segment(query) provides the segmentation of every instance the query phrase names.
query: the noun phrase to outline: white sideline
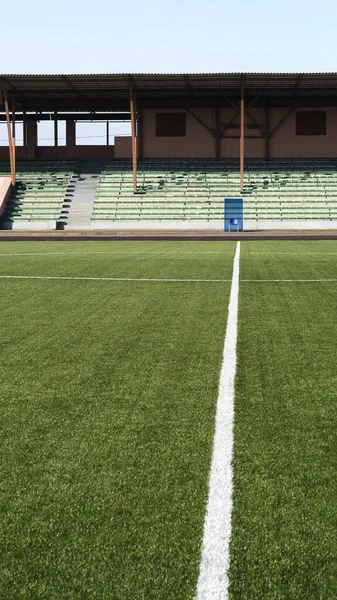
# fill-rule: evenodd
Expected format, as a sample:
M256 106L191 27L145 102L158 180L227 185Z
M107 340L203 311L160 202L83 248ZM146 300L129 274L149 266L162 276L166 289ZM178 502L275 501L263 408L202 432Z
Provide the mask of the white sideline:
M197 283L233 283L233 279L194 279L172 278L135 278L113 277L96 277L74 276L50 276L28 275L0 275L0 279L40 280L59 280L92 281L137 282L179 282L184 283L188 282ZM337 279L242 279L239 283L301 283L324 282L337 282Z
M37 256L64 255L68 256L73 255L85 255L106 254L111 255L130 254L134 255L143 254L154 254L169 255L174 254L178 255L185 254L212 254L231 255L232 252L203 251L184 250L176 251L165 251L159 250L157 251L97 251L75 252L52 252L30 253L0 253L0 256Z
M337 279L242 279L241 282L244 283L301 283L322 282L337 282Z
M260 255L337 255L337 253L335 252L249 252L249 254Z
M216 283L231 282L231 279L190 279L168 278L134 278L112 277L103 277L59 276L17 275L0 275L0 279L42 280L63 280L96 281L142 282L179 282L186 283L184 282L205 283Z
M234 259L231 291L228 312L228 319L220 377L212 460L209 483L209 492L207 508L204 526L204 534L196 600L226 600L228 596L228 584L229 550L231 531L232 488L232 461L233 439L234 403L234 388L236 369L236 354L238 311L239 279L240 242L238 242Z

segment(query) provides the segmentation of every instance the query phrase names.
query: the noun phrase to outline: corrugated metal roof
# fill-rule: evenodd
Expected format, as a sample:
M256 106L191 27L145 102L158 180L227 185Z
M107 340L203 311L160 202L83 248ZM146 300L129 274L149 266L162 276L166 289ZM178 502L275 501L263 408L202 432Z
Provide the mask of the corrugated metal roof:
M187 97L191 98L235 96L239 95L242 79L244 83L246 96L258 96L274 98L327 96L337 96L337 73L234 73L184 73L166 74L160 73L80 74L8 74L0 75L0 82L21 101L31 107L42 106L44 101L51 106L54 99L62 99L63 103L76 100L96 103L111 100L128 98L130 82L136 88L138 98L157 99Z
M208 87L212 89L221 89L239 85L243 77L246 89L261 88L271 89L275 87L292 89L296 84L298 89L311 89L316 87L333 88L337 87L337 73L234 73L181 73L169 74L151 73L93 74L6 74L0 75L0 79L10 88L16 87L20 89L32 90L53 89L59 91L69 89L72 84L89 90L96 87L101 88L108 84L114 89L127 89L131 80L140 90L168 88L186 90L189 86L193 89Z

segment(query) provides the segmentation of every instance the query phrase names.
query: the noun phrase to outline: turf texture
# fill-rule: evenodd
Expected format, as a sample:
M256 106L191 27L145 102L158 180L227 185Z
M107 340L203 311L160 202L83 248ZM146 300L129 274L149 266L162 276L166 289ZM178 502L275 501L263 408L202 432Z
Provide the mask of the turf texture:
M230 285L226 283L209 283L0 280L2 333L0 339L1 370L0 543L0 600L36 599L193 599L198 573L217 395ZM150 249L151 254L138 254L135 244L0 244L0 253L81 252L73 255L0 256L0 274L205 278L230 278L235 244L220 246L220 254L194 254L199 245L188 245L188 254L173 244L137 245L143 253ZM112 254L84 254L101 250ZM212 251L216 248L210 244L203 248Z
M236 383L234 440L234 487L230 577L230 598L234 600L294 600L298 599L331 600L337 597L336 576L336 476L337 372L336 368L337 346L337 283L252 283L241 283L240 293L238 343L238 375ZM337 278L337 244L333 242L263 242L243 244L241 256L241 279L308 279Z
M134 282L0 279L1 309L0 355L1 359L0 408L1 443L0 468L0 600L194 600L197 581L214 429L215 411L230 289L229 282ZM337 282L244 282L256 279L337 279L337 242L246 242L241 244L238 347L234 437L234 485L229 596L233 600L331 600L337 597L334 560L336 556L336 430ZM0 275L201 279L231 279L235 242L1 242L0 247Z

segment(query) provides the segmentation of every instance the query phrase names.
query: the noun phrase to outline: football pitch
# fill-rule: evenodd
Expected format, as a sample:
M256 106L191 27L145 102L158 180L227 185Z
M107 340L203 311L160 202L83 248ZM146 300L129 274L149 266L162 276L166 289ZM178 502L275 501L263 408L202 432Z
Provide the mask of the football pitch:
M218 399L236 242L0 242L1 333L0 338L1 373L0 398L1 451L0 458L0 600L195 600L197 592ZM257 242L241 242L240 260L232 471L233 477L228 590L202 600L332 600L336 598L336 543L337 283L337 241Z

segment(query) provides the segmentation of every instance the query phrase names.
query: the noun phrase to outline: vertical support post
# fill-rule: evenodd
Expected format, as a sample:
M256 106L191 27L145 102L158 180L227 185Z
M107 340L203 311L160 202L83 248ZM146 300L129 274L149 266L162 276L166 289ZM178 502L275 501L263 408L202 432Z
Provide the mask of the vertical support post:
M137 121L137 132L138 152L138 156L141 160L143 157L143 152L144 154L143 147L143 111L142 107L140 107L138 102Z
M270 155L270 111L269 106L266 102L265 109L265 159L269 159Z
M73 120L67 119L66 122L66 148L65 150L67 158L72 158L77 155L76 154L76 122Z
M109 121L107 121L106 124L106 145L109 146Z
M15 104L15 99L13 95L12 100L12 152L13 158L14 178L14 184L12 185L15 185L16 179L16 147L15 143L16 137L16 125Z
M24 153L26 159L27 157L27 115L25 109L23 112L23 139Z
M8 100L6 90L7 89L3 88L3 94L7 126L8 139L9 151L9 155L11 175L11 182L14 187L15 184L15 170L14 165L13 148L11 128L10 118L9 113Z
M134 129L135 133L134 142L134 149L136 160L136 176L137 174L137 169L138 149L138 121L137 116L138 112L137 105L137 98L135 92L134 94Z
M37 121L35 120L36 116L32 118L27 120L26 127L27 132L27 136L26 157L29 159L33 159L36 157L37 139Z
M218 159L220 158L220 109L218 105L217 105L215 109L215 158Z
M58 158L58 147L59 143L58 136L58 124L57 115L57 111L55 111L54 114L54 141L56 158Z
M135 99L134 90L131 82L129 86L130 100L131 127L132 139L132 153L133 175L133 184L134 192L137 191L137 157L136 136L136 132L135 109Z
M240 123L240 190L243 191L244 185L244 153L245 131L245 111L244 88L244 81L242 78L241 83L241 89L240 112L241 116Z
M12 101L12 140L14 140L16 136L16 125L15 104L15 100L13 96Z
M76 144L76 124L74 120L66 120L66 145L67 149L69 148L73 148Z

